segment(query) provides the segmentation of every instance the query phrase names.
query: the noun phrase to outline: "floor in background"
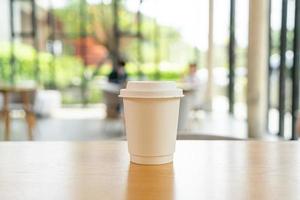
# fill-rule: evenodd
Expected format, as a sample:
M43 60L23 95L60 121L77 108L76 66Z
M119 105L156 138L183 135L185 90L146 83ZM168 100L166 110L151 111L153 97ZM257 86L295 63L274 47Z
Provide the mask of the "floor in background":
M184 134L191 134L195 135L199 134L210 135L215 135L225 137L241 139L247 139L247 125L245 120L240 118L233 117L226 112L221 111L209 113L202 111L192 112L191 114L186 128L182 130L179 130L179 133Z
M92 106L94 107L82 108L78 107L74 108L63 108L54 113L51 118L39 118L34 133L34 140L42 141L79 140L103 140L112 139L112 140L124 138L124 126L122 120L109 120L105 119L105 109L104 105ZM188 127L184 130L179 131L179 134L206 135L215 135L243 139L247 138L247 126L245 120L232 117L225 112L207 113L199 111L191 114ZM27 140L27 128L21 114L13 117L11 140L16 141L22 141ZM3 140L3 126L1 122L0 133L0 140Z

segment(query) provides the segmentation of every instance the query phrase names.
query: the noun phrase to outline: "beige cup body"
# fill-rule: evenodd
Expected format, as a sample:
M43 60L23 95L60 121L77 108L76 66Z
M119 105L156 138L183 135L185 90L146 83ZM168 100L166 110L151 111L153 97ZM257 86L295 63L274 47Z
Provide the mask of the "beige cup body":
M131 156L131 161L140 164L160 164L172 162L175 149L179 109L180 98L123 98L124 105L125 123L128 142L129 152Z

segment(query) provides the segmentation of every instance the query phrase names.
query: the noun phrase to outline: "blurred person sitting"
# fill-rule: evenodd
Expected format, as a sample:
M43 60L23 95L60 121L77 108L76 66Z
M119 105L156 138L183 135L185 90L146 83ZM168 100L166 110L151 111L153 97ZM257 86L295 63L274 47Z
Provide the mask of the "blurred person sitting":
M112 70L108 76L108 84L105 84L105 87L102 88L104 96L104 101L106 105L106 117L109 118L118 118L120 114L121 110L121 105L120 98L118 97L120 89L124 88L127 81L128 76L125 70L125 67L126 63L123 59L118 61L118 66Z
M198 72L197 67L198 66L194 63L190 63L188 69L188 73L186 77L184 78L184 82L190 84L191 87L195 89L196 88L200 86L201 84L201 80L197 72Z
M125 68L126 62L123 60L119 60L118 63L118 65L116 69L114 68L108 76L108 80L110 83L114 83L120 85L120 87L124 87L127 81L128 76L125 70Z
M200 70L199 71L196 63L190 63L188 67L188 72L186 76L185 76L183 80L189 89L190 87L190 92L185 95L189 98L190 109L197 110L204 108L203 107L205 99L206 84L207 78L207 71L204 69Z

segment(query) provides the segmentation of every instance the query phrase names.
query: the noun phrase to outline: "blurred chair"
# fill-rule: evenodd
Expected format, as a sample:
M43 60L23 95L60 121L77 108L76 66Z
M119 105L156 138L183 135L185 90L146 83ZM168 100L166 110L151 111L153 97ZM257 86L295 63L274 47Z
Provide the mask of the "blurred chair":
M185 130L187 129L190 116L192 116L192 119L197 119L196 115L195 113L200 110L204 110L204 91L206 90L199 90L203 88L194 87L193 85L192 85L188 83L179 83L178 86L179 87L184 90L183 91L184 96L180 101L179 119L178 124L178 130Z
M11 123L10 114L12 110L19 109L23 109L25 113L25 118L28 128L28 136L29 140L33 140L33 129L35 125L35 121L36 121L34 112L33 111L33 106L36 92L36 88L31 88L11 87L0 87L0 93L2 94L3 98L3 104L2 108L0 112L1 117L4 122L4 139L9 141L10 137L10 127Z
M61 108L61 98L62 100L61 94L59 91L55 90L38 90L36 93L36 95L34 105L34 111L38 117L49 117L53 111L58 109Z
M104 98L104 102L106 106L106 118L113 119L118 118L120 114L121 105L121 101L119 97L118 97L120 90L120 86L117 84L109 83L105 83L102 87L103 94Z

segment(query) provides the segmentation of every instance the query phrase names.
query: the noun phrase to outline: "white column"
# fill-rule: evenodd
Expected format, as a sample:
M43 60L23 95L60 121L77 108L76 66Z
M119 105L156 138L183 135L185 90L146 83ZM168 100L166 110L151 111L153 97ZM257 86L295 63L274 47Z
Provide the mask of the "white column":
M248 136L251 138L259 138L263 137L266 132L266 123L267 101L266 94L267 96L267 73L268 39L268 0L249 0L249 35L248 58L248 73L247 96L248 120Z
M10 38L10 28L9 24L10 20L9 3L9 0L2 0L1 2L0 11L1 15L0 20L1 27L0 36L0 42L6 41L4 42L9 42Z
M213 44L213 35L214 31L213 28L214 22L213 24L214 18L214 0L209 0L209 23L208 42L207 61L207 65L208 77L207 81L206 100L206 105L205 105L207 110L210 111L212 110L213 92L213 55L214 51Z

